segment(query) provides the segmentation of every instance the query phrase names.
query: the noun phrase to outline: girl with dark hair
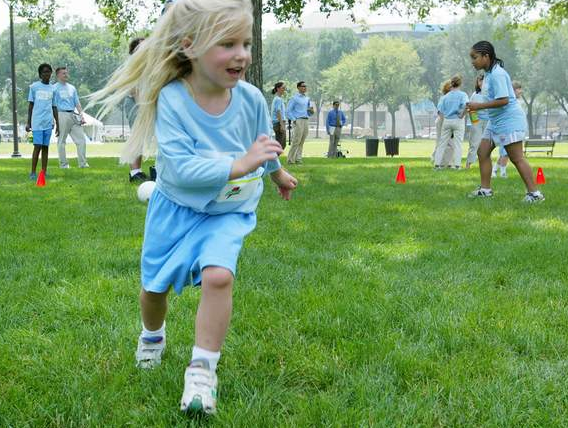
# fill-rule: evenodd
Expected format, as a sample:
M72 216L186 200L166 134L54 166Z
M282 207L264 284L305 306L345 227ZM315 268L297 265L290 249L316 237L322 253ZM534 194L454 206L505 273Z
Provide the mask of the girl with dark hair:
M284 82L277 82L272 90L272 94L275 94L272 104L271 110L273 129L275 134L275 138L285 150L286 145L286 127L285 106L282 97L286 89Z
M527 191L524 201L528 203L544 201L544 196L537 188L534 181L531 167L523 155L522 142L526 136L527 126L525 115L516 98L509 74L503 69L504 63L496 55L493 45L486 41L480 41L473 46L470 52L471 62L475 69L485 71L485 79L482 91L485 101L468 103L468 111L488 110L489 121L483 134L478 153L480 167L481 183L478 189L471 193L471 197L487 197L494 196L490 186L492 168L491 153L496 146L504 147L512 163L514 164L525 184Z
M473 163L475 163L477 159L477 153L481 140L481 139L489 118L487 111L483 110L477 111L478 117L477 122L471 121L471 129L469 139L469 148L466 161L466 168L469 169ZM475 90L470 98L471 102L484 102L485 100L482 94L482 88L484 77L482 74L476 77L475 86Z

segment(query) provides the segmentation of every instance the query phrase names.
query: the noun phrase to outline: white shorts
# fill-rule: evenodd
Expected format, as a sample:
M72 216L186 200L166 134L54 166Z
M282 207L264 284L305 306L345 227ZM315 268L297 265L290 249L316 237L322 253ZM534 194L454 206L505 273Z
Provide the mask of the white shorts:
M500 147L508 145L513 143L520 142L524 141L526 137L526 131L515 131L508 133L500 134L493 131L486 127L481 138L491 141L496 147Z

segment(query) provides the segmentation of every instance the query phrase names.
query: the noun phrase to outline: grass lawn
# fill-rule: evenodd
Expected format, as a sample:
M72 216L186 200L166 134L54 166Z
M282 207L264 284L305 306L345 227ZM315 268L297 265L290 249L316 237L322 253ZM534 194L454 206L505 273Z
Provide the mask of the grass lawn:
M433 151L435 144L434 140L401 140L400 147L400 156L404 157L429 158ZM87 157L118 157L123 146L122 143L87 144ZM304 147L304 157L316 157L323 158L328 149L328 140L323 138L307 140ZM341 140L342 149L348 151L347 157L365 157L365 139L360 139L356 140L352 139ZM568 157L568 142L557 142L554 151L554 157ZM0 146L0 157L6 157L12 154L13 148L12 143L2 143ZM33 145L25 143L19 145L19 150L22 155L30 157L33 150ZM68 157L76 157L76 146L72 143L67 143L67 150ZM57 158L57 148L56 144L52 144L50 148L50 158ZM379 157L385 157L385 150L382 139L379 144ZM469 145L466 141L462 146L464 164ZM494 156L497 157L497 151L494 151Z
M278 427L560 427L568 421L568 252L567 167L565 159L532 158L532 166L543 167L548 183L542 188L548 200L532 207L520 203L525 189L511 166L508 178L494 182L495 198L475 201L464 196L478 184L477 170L433 172L426 159L309 159L292 170L302 182L292 201L284 203L268 185L258 211L259 225L242 250L234 295L234 316L220 365L219 415L209 421L189 420L178 411L185 366L190 355L199 289L187 289L180 297L172 296L168 324L168 347L161 367L147 373L134 367L134 354L140 323L137 300L139 288L139 260L146 206L135 199L135 187L126 183L126 170L111 159L90 157L90 170L58 170L53 159L46 188L37 188L26 179L30 160L0 160L0 422L1 427ZM406 164L408 184L394 185L398 164Z

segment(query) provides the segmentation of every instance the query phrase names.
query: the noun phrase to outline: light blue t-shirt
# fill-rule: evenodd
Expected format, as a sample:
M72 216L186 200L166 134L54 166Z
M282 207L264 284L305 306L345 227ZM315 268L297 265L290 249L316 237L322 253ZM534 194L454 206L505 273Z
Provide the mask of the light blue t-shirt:
M509 75L500 65L496 64L492 70L486 72L482 88L482 94L487 101L492 101L502 98L508 98L508 104L502 107L487 109L490 120L486 128L497 134L507 134L518 131L527 132L527 124L525 115L518 102L515 96L511 80Z
M468 101L468 97L466 93L460 90L452 90L442 97L439 101L437 108L440 113L442 113L445 119L459 119L465 109L466 104Z
M480 93L475 92L470 96L470 101L474 103L483 103L487 102L487 101L484 96ZM487 109L483 109L481 110L477 110L479 120L489 120L489 114Z
M309 118L308 109L310 105L310 99L305 95L298 93L292 97L292 98L288 103L287 111L287 115L288 119L293 120L300 118Z
M72 85L68 83L63 84L59 82L54 85L55 89L55 104L57 107L58 111L73 111L79 103L79 99L78 94L76 88Z
M54 100L54 87L50 84L45 84L40 81L37 81L30 85L28 101L34 103L32 114L32 124L31 122L32 131L39 131L52 129L53 125L53 112L52 107L55 105Z
M273 124L275 124L279 123L277 116L277 112L279 111L281 115L282 120L286 120L285 108L284 103L281 97L277 96L275 96L272 102L272 109L271 107L272 114L272 120Z
M244 177L228 181L234 159L242 158L260 135L271 135L272 127L267 104L261 92L251 84L241 81L232 90L231 100L226 110L220 115L214 116L207 113L197 105L180 80L176 80L163 87L158 98L155 132L158 144L157 167L157 188L168 198L179 205L190 207L197 212L203 212L214 215L231 212L250 213L255 211L263 190L262 176L280 169L280 162L276 160L267 162L261 167Z

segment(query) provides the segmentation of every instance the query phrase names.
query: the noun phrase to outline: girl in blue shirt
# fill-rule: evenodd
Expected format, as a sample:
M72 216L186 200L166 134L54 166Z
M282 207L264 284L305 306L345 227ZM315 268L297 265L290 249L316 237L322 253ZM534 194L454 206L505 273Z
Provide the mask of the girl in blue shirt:
M280 144L283 150L286 146L286 124L285 105L282 97L286 90L285 84L282 82L277 82L272 90L272 94L275 94L272 104L271 109L272 121L275 138Z
M278 157L283 150L277 141L270 139L271 122L266 102L259 89L239 79L250 64L253 16L251 0L176 0L159 20L153 33L114 74L105 88L94 95L95 101L105 98L103 114L135 90L139 95L139 110L133 131L122 157L125 162L132 161L143 152L151 154L153 141L157 141L157 174L156 187L148 206L142 255L142 288L140 298L143 327L139 339L136 356L139 367L152 367L160 363L166 340L165 325L168 292L171 287L179 294L185 285L201 285L202 294L195 321L195 344L189 365L185 371L185 385L181 400L181 410L212 413L216 410L217 388L216 368L230 320L232 308L232 289L238 256L245 236L255 228L257 207L263 188L263 176L269 173L284 199L288 200L297 184L297 180L281 168Z
M464 92L460 90L462 82L461 76L454 76L451 80L451 87L450 92L441 98L437 108L443 119L440 142L434 156L435 169L441 169L444 153L447 147L451 145L453 148L453 158L451 161L451 166L456 169L460 169L462 150L461 145L464 137L465 129L464 113L468 97Z
M489 121L484 132L478 151L478 156L480 165L481 185L470 196L475 197L489 197L493 195L490 185L492 168L491 153L496 146L504 147L512 163L514 164L525 184L527 191L524 201L530 203L544 201L544 196L535 185L531 168L523 153L522 146L527 130L526 116L516 100L510 77L503 67L503 61L497 58L493 45L486 41L480 41L473 46L470 52L471 62L475 69L485 71L485 78L482 90L486 102L468 102L468 110L473 111L488 109Z

